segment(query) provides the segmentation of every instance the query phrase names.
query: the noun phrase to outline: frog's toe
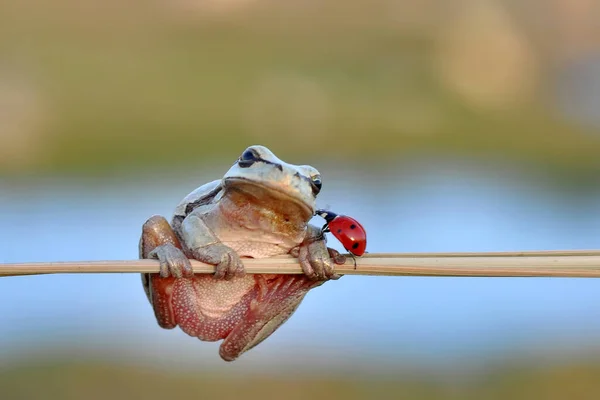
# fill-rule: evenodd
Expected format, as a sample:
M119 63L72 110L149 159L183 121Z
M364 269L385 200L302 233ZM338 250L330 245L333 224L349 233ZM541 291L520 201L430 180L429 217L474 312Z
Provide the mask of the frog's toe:
M335 272L334 265L334 260L330 257L330 253L324 241L311 242L307 247L308 253L308 258L311 265L318 277L318 279L324 280L331 279L338 279L340 276Z
M301 264L303 271L308 278L315 280L320 280L337 279L341 276L335 273L334 265L324 241L316 241L299 247L298 258Z
M331 248L328 248L328 252L330 257L336 265L342 265L346 263L347 257L336 250Z
M236 277L244 277L246 274L245 268L243 264L243 263L239 257L236 257L236 263L235 267L233 271L233 275Z
M170 243L166 243L157 247L148 254L149 257L159 260L160 265L160 277L167 277L172 276L177 278L190 277L194 274L189 260L182 251Z
M336 280L340 278L340 275L335 272L334 265L334 261L328 255L323 257L318 257L312 260L313 266L318 263L319 268L322 272L323 279L331 279Z
M233 277L244 276L245 272L243 264L238 255L233 249L221 243L211 243L211 244L192 250L192 254L193 258L208 264L216 265L214 277L216 279L232 279Z
M297 248L297 256L304 274L311 280L318 280L319 278L318 274L314 269L310 261L309 257L308 246L301 246Z
M236 253L232 251L229 251L222 254L221 260L216 267L216 271L214 275L215 279L224 279L229 280L235 277L240 277L245 276L245 270L242 261Z
M289 253L292 257L298 258L299 256L301 246L297 246L297 247L292 248Z

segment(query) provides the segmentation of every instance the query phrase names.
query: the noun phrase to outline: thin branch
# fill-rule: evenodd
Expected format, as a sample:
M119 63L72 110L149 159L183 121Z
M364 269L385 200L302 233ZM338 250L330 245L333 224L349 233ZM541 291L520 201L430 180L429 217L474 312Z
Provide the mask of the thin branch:
M474 253L399 253L377 254L371 253L356 259L356 270L352 259L348 259L345 265L336 265L336 271L342 274L355 275L404 276L453 276L476 277L600 277L600 250L584 251L549 251ZM159 263L154 260L130 260L126 261L98 261L0 264L0 275L9 276L56 273L153 273L159 271ZM297 260L287 255L265 259L244 259L247 273L266 274L296 274L303 273ZM192 265L196 273L214 273L214 266L192 260Z

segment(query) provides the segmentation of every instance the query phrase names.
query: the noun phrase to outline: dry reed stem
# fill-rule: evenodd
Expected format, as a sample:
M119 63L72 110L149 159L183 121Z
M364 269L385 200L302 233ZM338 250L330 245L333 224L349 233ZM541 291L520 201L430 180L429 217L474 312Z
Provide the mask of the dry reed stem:
M577 251L538 251L516 252L460 253L371 253L356 259L356 270L350 257L345 264L336 266L336 271L341 274L352 275L405 276L453 276L476 277L600 277L600 250L581 250ZM120 261L107 261L57 262L8 264L0 264L0 276L11 276L56 273L147 273L158 272L159 264L154 260L134 260ZM269 274L298 274L302 272L297 260L289 256L280 256L266 259L245 259L244 263L248 273ZM191 262L196 273L214 273L214 266L196 261Z

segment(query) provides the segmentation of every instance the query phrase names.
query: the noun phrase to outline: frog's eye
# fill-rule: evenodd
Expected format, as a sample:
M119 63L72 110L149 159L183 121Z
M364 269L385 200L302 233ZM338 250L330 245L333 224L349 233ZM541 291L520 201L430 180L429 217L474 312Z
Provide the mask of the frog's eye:
M255 161L259 159L258 155L255 151L251 149L248 149L241 155L240 160L245 161Z
M246 149L242 154L239 159L238 164L242 167L248 167L254 163L255 162L260 160L259 156L255 151L251 149Z
M321 176L319 175L315 175L311 176L311 181L313 194L316 196L320 191L322 187L322 183Z

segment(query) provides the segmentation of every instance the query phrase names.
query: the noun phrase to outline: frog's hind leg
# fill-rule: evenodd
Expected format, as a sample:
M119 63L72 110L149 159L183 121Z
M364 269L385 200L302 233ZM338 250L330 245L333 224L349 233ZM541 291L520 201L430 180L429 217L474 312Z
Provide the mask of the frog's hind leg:
M140 253L140 258L148 258L160 260L160 276L164 278L171 276L178 278L183 277L189 277L193 276L193 271L188 259L183 252L181 243L172 228L163 216L154 215L145 222L142 228L142 234L139 247Z
M142 283L148 299L154 310L159 326L170 330L176 326L169 301L163 297L156 295L157 291L161 293L169 293L175 278L169 275L177 276L188 275L192 272L188 259L182 252L180 242L166 219L162 216L154 215L144 223L139 245L139 254L141 259L150 258L159 259L161 266L161 274L141 274Z
M254 347L267 338L293 314L309 290L322 284L322 281L313 281L304 276L294 275L255 275L257 282L257 297L251 301L248 311L243 319L229 334L221 344L219 354L226 361L233 361L243 353Z

